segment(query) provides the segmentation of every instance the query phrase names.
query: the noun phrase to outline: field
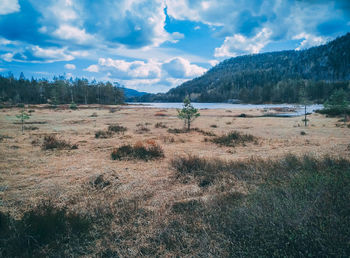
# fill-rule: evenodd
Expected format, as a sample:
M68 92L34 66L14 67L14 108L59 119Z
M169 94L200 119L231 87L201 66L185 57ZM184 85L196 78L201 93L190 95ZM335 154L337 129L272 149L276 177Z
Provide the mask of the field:
M30 119L26 120L26 129L22 135L16 115L21 109L0 109L0 211L17 221L27 212L47 202L54 207L67 209L67 214L73 213L88 219L91 225L87 233L75 240L71 237L61 245L50 242L30 244L29 249L22 250L28 255L89 256L109 257L162 256L246 256L251 250L246 246L234 249L229 242L234 241L211 220L213 210L217 209L213 205L219 201L225 203L229 196L236 196L239 200L257 192L271 179L270 171L281 171L281 160L294 159L294 164L284 165L288 171L305 171L307 158L316 164L329 164L323 160L330 159L339 171L349 174L348 160L350 155L350 129L336 118L328 118L317 113L308 116L310 125L305 128L301 117L284 118L270 117L248 117L262 115L260 110L200 110L201 116L193 122L194 131L177 133L168 129L182 129L184 123L176 117L176 110L170 109L164 110L140 107L132 108L125 106L81 106L77 111L66 108L50 109L37 106L26 109L32 110ZM131 159L112 160L111 152L122 145L141 146L160 146L165 156L147 160ZM253 136L255 140L238 142L234 147L216 144L213 139L233 131ZM48 149L43 148L44 140L49 134L78 148ZM344 246L333 247L325 246L321 254L335 255L342 249L341 256L349 253L348 241ZM126 127L127 131L107 134L104 138L94 136L97 131L107 131L109 126L117 124ZM15 257L16 243L12 249L3 249L3 255L10 254ZM328 171L328 165L315 165L315 171ZM193 162L195 169L186 170L184 161ZM264 245L265 254L257 252L253 256L272 255ZM249 171L249 176L240 176L235 171ZM202 171L214 171L211 175L199 173ZM203 210L212 210L204 217ZM343 234L346 243L349 232ZM221 216L214 220L226 221ZM244 112L247 117L237 117ZM280 256L291 253L275 253ZM234 172L230 167L238 166ZM239 249L241 253L232 254Z

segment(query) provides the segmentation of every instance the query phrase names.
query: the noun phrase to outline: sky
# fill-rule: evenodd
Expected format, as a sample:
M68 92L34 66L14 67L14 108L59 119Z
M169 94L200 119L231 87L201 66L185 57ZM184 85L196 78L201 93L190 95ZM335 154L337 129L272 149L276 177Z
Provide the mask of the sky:
M350 31L350 0L204 0L58 0L0 0L0 74L6 77L10 71L17 78L22 71L26 78L45 78L50 80L54 76L63 75L67 78L86 78L90 80L117 82L125 87L152 93L165 92L188 80L202 75L209 69L225 59L242 55L285 50L301 50L326 43Z

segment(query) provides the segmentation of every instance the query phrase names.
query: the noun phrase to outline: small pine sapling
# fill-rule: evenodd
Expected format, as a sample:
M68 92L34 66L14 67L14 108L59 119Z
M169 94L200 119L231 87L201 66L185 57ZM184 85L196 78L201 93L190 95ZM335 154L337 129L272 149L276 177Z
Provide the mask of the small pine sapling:
M190 130L191 124L196 118L200 116L200 114L198 111L198 109L194 108L191 103L189 97L184 98L183 107L181 110L177 110L178 114L178 118L184 120L184 124L188 131Z

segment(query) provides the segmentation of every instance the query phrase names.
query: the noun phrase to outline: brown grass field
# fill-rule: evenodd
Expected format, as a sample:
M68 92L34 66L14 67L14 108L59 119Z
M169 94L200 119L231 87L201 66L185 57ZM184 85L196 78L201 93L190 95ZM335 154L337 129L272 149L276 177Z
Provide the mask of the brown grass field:
M104 214L112 214L111 222L104 234L95 237L93 246L85 256L100 256L104 252L116 252L120 256L131 256L152 255L169 256L178 255L177 251L167 248L166 244L158 243L155 252L149 239L153 236L161 235L159 226L169 224L174 216L172 209L174 204L194 200L209 202L224 188L226 192L237 192L245 194L255 188L257 182L247 182L238 178L211 185L203 189L194 181L184 183L175 179L175 172L169 163L177 156L194 155L208 159L217 158L228 161L244 161L252 158L277 159L290 153L298 156L310 154L316 157L327 155L350 158L350 129L338 122L339 118L328 118L319 114L309 115L310 124L307 128L303 127L302 117L283 118L271 117L235 117L242 113L255 116L263 114L258 110L200 110L201 116L193 122L193 127L220 135L234 130L258 137L257 142L233 147L218 146L209 140L212 136L207 136L199 131L175 134L167 132L168 128L183 128L183 122L177 118L175 109L169 109L116 107L115 113L110 112L111 107L83 106L77 110L63 109L51 110L38 106L30 109L35 110L25 125L39 128L35 130L25 130L22 135L16 116L21 109L0 109L0 134L2 138L0 145L0 211L9 213L18 219L23 212L33 207L44 200L50 199L57 206L81 213ZM124 144L139 144L156 143L164 150L164 158L147 162L140 160L111 160L111 153L113 149ZM70 150L43 150L41 147L44 137L53 134L59 138L78 145L78 149ZM117 123L127 128L126 133L116 134L109 138L95 138L95 132L99 130L107 130L108 126ZM100 175L109 183L102 187L97 187L90 184ZM141 124L150 130L137 131ZM154 128L160 121L166 128ZM201 255L197 253L187 254L183 256ZM98 116L91 116L94 112ZM307 134L301 136L302 131Z

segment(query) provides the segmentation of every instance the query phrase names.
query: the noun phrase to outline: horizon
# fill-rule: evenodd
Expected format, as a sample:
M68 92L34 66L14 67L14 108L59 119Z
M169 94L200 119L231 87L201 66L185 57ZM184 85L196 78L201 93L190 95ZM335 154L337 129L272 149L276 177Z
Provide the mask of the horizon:
M0 65L0 74L5 75L11 71L17 79L22 71L26 78L46 79L52 80L54 76L64 75L68 78L85 78L91 80L116 82L127 88L150 93L158 93L166 91L203 74L221 61L238 56L288 50L301 50L324 44L350 31L350 4L346 1L321 1L317 3L304 1L250 1L248 5L245 1L198 1L194 3L189 1L157 0L144 2L136 1L101 1L97 3L89 1L59 0L43 3L27 0L0 0Z

